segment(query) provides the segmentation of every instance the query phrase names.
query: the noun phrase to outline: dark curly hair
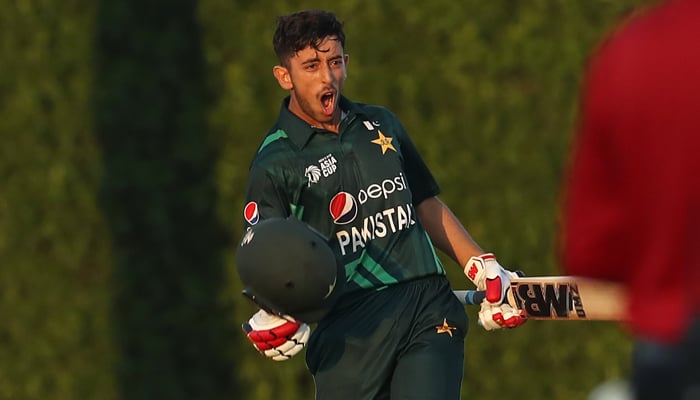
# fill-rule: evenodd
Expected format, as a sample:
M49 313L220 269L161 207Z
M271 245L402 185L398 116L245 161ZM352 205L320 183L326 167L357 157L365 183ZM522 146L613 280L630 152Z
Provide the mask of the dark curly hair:
M305 10L291 14L277 17L277 26L273 38L273 46L279 60L282 65L287 65L289 59L293 57L299 51L310 45L318 51L318 46L323 39L329 36L335 36L342 46L345 47L345 35L343 29L343 24L332 12L321 10Z

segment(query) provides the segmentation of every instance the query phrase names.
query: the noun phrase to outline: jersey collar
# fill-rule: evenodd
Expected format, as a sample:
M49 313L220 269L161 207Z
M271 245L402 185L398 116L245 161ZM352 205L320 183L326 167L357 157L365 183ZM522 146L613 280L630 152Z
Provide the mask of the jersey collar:
M288 95L282 102L278 120L278 125L288 136L295 145L300 149L306 145L313 134L326 131L323 128L312 126L307 123L290 111L288 107L291 98ZM361 113L359 107L354 103L345 97L341 95L339 104L340 110L348 115L344 118L352 118L353 116Z

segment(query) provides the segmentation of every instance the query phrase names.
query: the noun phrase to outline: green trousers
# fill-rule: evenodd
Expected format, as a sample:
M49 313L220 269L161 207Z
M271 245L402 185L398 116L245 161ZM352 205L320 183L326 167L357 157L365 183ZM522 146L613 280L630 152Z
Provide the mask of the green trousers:
M464 367L464 341L468 328L468 320L464 307L452 293L446 276L435 276L391 286L383 290L363 293L344 300L315 328L307 348L306 363L314 378L317 400L368 400L380 399L403 400L459 400Z

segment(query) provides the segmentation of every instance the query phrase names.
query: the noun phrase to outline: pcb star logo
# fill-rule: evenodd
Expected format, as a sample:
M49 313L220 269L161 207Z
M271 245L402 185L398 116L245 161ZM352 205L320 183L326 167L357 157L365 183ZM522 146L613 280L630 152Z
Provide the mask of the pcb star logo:
M457 329L458 328L449 326L446 320L446 318L443 319L443 324L439 326L435 326L437 334L447 333L451 338L453 335L452 331Z
M380 131L382 130L378 130L378 138L370 142L378 145L382 147L381 148L382 154L385 154L388 149L390 149L396 152L396 150L392 143L393 139L392 137L388 136L384 136L384 134Z

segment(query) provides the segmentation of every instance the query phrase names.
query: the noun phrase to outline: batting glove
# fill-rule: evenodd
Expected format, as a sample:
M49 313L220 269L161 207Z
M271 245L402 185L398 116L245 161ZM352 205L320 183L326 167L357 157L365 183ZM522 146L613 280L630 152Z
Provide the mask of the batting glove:
M486 290L486 296L481 305L478 322L484 329L489 330L518 327L527 321L520 310L510 305L507 301L507 292L510 287L510 278L519 277L516 273L506 270L498 263L494 254L488 253L482 255L471 257L464 268L464 273L476 286L478 290Z
M273 360L278 361L283 361L288 359L300 352L305 347L310 335L310 327L303 322L297 321L290 317L286 319L273 314L268 313L263 310L260 310L250 318L249 321L242 324L242 328L253 345L260 353Z

